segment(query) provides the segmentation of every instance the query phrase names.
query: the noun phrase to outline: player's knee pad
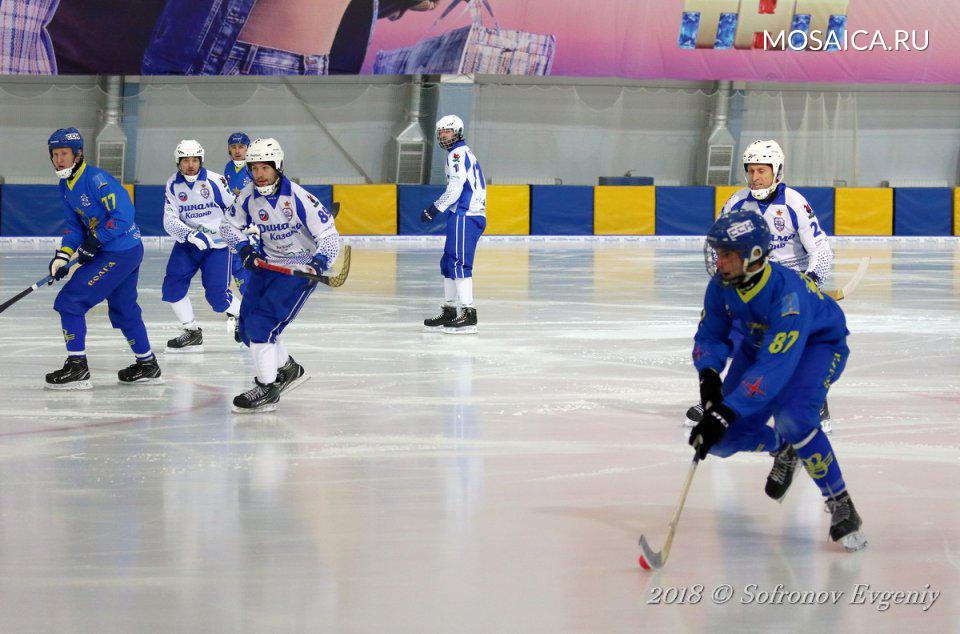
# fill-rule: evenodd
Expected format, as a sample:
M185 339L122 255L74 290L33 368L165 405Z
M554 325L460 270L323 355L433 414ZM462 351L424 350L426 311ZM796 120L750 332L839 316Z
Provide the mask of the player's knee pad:
M453 259L446 254L445 253L441 260L440 266L442 277L450 279L454 279L455 277L453 263Z
M227 291L222 289L218 290L205 290L205 299L211 307L214 312L219 313L225 312L230 303L230 296Z
M80 298L77 293L71 292L65 292L66 289L59 291L53 305L53 309L60 314L71 314L81 316L85 315L91 306Z
M174 303L186 297L189 287L189 280L172 280L164 279L162 286L162 301L170 303Z
M268 343L272 333L277 327L276 321L264 315L252 311L250 314L242 316L241 321L241 336L245 344L250 345L250 343ZM274 338L278 333L273 333Z
M140 307L136 302L131 305L125 306L121 308L115 305L109 305L108 310L108 316L112 327L122 330L142 323L142 312Z

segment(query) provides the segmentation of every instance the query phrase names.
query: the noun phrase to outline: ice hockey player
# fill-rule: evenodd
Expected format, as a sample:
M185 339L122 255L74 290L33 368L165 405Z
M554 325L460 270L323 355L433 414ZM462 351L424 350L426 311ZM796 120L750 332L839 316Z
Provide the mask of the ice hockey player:
M445 170L448 183L445 191L435 203L423 211L421 219L425 223L430 223L443 212L449 209L446 227L446 240L440 267L443 278L444 301L439 316L424 321L425 328L451 334L472 334L477 332L477 314L473 298L473 263L477 244L486 227L486 185L482 170L475 156L465 142L463 121L455 115L448 115L438 121L436 129L439 145L448 152Z
M785 156L779 144L775 140L761 141L752 142L743 153L743 165L747 187L738 191L725 202L721 215L742 209L758 212L765 218L772 236L770 260L806 274L822 289L823 283L831 274L834 257L827 238L812 208L803 195L783 183ZM688 409L686 425L692 426L702 418L702 404ZM832 431L828 407L825 400L821 416L821 424L827 434ZM740 340L738 330L733 339Z
M307 191L284 176L284 152L275 138L254 140L248 149L246 159L255 181L244 188L224 217L220 232L228 244L236 248L242 261L251 274L243 296L240 312L240 332L243 342L250 347L256 373L255 387L235 397L233 403L234 411L240 413L276 410L281 393L307 380L304 368L288 354L281 339L282 332L295 318L315 288L317 282L258 268L255 261L262 259L269 263L320 273L336 260L342 244L333 218L324 206ZM248 242L245 228L252 224L260 231L261 254Z
M199 270L207 301L215 313L226 313L228 320L228 330L232 335L236 330L240 301L229 288L233 257L219 233L224 211L233 204L234 198L224 177L203 167L204 149L198 141L190 139L181 141L176 147L174 155L177 171L166 181L163 220L164 229L176 240L168 261L162 287L162 301L170 303L184 330L178 337L167 341L166 353L182 353L203 352L203 333L197 322L188 292L191 281Z
M62 369L47 374L45 387L50 389L79 390L92 388L85 347L87 312L102 301L107 300L109 318L112 326L121 330L135 356L135 363L117 372L120 384L162 383L161 370L152 351L137 299L137 283L143 252L140 231L136 224L134 207L128 193L110 174L85 162L83 140L79 131L73 127L56 130L48 139L48 152L57 175L65 209L65 224L60 245L48 267L53 280L61 280L69 274L73 254L80 265L55 298L54 309L59 313L68 356Z
M764 218L754 211L740 209L721 216L707 234L703 255L711 278L705 294L703 315L696 334L693 361L699 374L701 402L705 405L704 417L691 431L690 442L702 459L710 454L725 458L741 451L773 451L774 463L765 485L765 494L777 501L784 499L799 459L823 494L831 519L829 537L851 551L865 547L867 541L860 530L861 520L850 497L830 441L819 425L819 412L829 387L840 378L848 357L846 318L836 301L823 293L811 279L770 260L771 236ZM730 337L735 319L743 324L744 338L723 381L719 376L731 352ZM773 428L766 423L773 416Z
M226 163L223 173L234 196L238 195L254 179L246 163L246 153L251 141L247 134L239 130L231 134L227 140L228 154L231 160ZM242 293L244 285L249 278L250 272L244 268L239 258L235 257L232 261L232 273L234 281L238 289ZM251 240L256 240L255 236L251 236Z

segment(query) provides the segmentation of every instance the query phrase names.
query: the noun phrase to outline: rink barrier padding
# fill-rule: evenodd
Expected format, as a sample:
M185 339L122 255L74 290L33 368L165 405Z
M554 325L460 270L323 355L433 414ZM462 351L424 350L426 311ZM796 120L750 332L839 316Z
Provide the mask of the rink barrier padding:
M738 191L744 187L742 186L736 185L734 186L719 186L715 187L715 206L714 219L718 218L721 211L728 200Z
M445 235L446 225L446 215L442 215L429 224L421 221L422 212L439 198L446 188L441 185L398 185L397 190L398 235Z
M894 234L900 236L948 236L953 234L953 191L949 188L911 188L907 187L894 189Z
M134 197L136 212L136 220L143 236L163 236L167 235L162 223L164 206L164 185L134 185Z
M836 192L835 235L861 235L888 236L893 234L893 189L885 188L838 188Z
M608 177L600 176L598 179L598 185L603 186L651 186L655 185L653 177L645 176L634 176L628 177L624 176L616 177Z
M490 184L487 188L487 224L485 233L489 235L530 235L530 185L498 185Z
M836 190L832 187L794 187L806 199L813 210L822 230L829 235L835 235L835 222Z
M953 235L960 235L960 187L954 189L953 216Z
M339 233L346 235L397 235L398 225L397 202L397 186L393 184L379 185L333 185L333 201L341 203L341 209L336 222Z
M594 235L655 235L655 212L656 202L655 187L651 186L596 186L594 190Z
M531 189L531 210L530 231L531 235L594 235L594 186L558 185L533 185Z
M715 193L714 187L698 186L688 187L656 186L656 235L705 235L714 222Z
M0 198L0 234L6 237L41 236L58 236L62 233L64 218L64 205L58 185L12 185L4 184Z

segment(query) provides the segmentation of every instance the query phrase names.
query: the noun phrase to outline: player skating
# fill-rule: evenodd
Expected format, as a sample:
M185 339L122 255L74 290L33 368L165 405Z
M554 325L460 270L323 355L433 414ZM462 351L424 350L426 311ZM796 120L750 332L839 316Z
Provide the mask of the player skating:
M162 287L162 300L169 303L183 328L183 333L167 342L166 349L168 353L203 352L203 333L197 322L188 292L191 280L199 270L207 302L216 313L226 313L228 317L228 330L234 332L241 302L229 289L233 257L219 233L224 211L233 204L234 197L223 176L203 167L204 149L197 140L183 140L177 146L174 154L177 171L166 182L163 224L168 234L176 240L168 261Z
M121 330L135 356L135 363L118 371L118 382L125 384L162 382L160 368L152 352L137 300L137 284L143 249L139 228L136 224L134 207L127 191L109 174L85 162L82 137L76 127L56 130L48 140L48 151L56 173L65 207L65 226L60 247L49 264L50 275L57 281L69 274L71 257L76 253L79 266L55 298L54 309L59 313L68 356L62 369L47 374L45 388L71 390L92 389L85 348L86 326L85 314L93 307L106 299L111 326Z
M450 115L440 119L436 126L438 142L448 153L445 170L448 184L442 196L422 213L422 222L429 223L444 211L449 210L446 227L446 240L440 268L443 279L444 300L439 316L424 321L424 326L431 330L440 329L449 334L469 334L477 332L477 312L473 304L473 263L477 244L486 227L486 183L478 161L464 140L464 124L458 116Z
M742 156L747 186L733 194L724 205L721 215L741 209L754 211L764 216L772 236L770 260L807 275L821 288L831 273L834 257L827 238L812 208L803 195L783 183L785 156L779 144L775 140L751 142ZM694 426L702 417L702 403L688 409L686 426ZM825 399L821 415L821 425L828 434L832 431L828 407ZM734 332L734 343L738 343L741 336L739 327Z
M819 412L830 386L840 378L849 354L845 316L836 301L823 293L812 280L770 260L771 236L764 219L755 212L741 209L721 216L708 233L705 246L705 262L712 278L705 294L703 315L696 335L693 359L700 378L701 402L706 406L703 418L691 431L690 442L702 458L709 454L725 458L741 451L774 451L774 464L765 486L767 496L781 501L791 484L798 458L821 491L831 516L830 538L852 551L865 547L867 542L860 530L861 520L850 497L830 441L819 425ZM736 320L744 325L743 341L736 351L727 376L721 381L720 374L731 352L730 336ZM766 425L772 415L774 427Z
M225 164L223 173L230 189L235 197L249 184L254 180L246 162L246 153L251 141L247 134L239 130L231 134L227 140L228 154L231 160ZM249 278L249 274L238 257L234 257L231 262L233 279L238 289L243 293L243 287Z
M257 268L258 257L274 264L303 267L319 274L335 261L341 247L340 238L331 215L321 203L304 189L284 176L284 156L282 148L275 139L256 139L247 150L247 160L255 180L242 191L224 217L220 232L228 244L236 248L241 259L251 275L244 292L240 312L240 333L243 341L250 347L256 373L255 387L233 398L234 412L272 411L276 409L281 393L307 379L305 371L287 352L280 335L296 316L316 286L318 282ZM260 231L261 253L248 243L244 230L251 224Z

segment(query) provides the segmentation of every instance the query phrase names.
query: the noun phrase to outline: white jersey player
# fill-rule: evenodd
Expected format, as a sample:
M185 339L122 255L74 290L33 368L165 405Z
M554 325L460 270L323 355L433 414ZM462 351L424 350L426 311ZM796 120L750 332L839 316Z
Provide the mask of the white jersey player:
M243 188L223 219L220 232L227 243L235 248L251 276L245 287L241 306L239 331L242 341L250 347L256 371L255 387L234 398L233 403L236 413L275 410L281 393L306 380L305 370L288 354L279 336L296 316L316 286L317 282L256 267L257 259L284 266L298 266L319 273L331 266L340 252L341 241L332 216L319 200L283 175L284 152L276 139L255 139L248 149L246 159L254 180ZM261 242L260 253L248 242L245 230L250 224L258 230Z
M229 289L232 255L218 233L224 212L235 200L223 176L203 167L204 149L196 140L183 140L176 146L175 157L177 172L166 182L163 221L164 228L176 241L167 264L162 291L162 300L171 303L172 309L184 328L184 332L167 343L167 352L203 352L202 332L196 320L188 294L191 279L200 271L206 299L215 312L228 314L229 331L235 331L236 319L239 313L240 301Z
M832 272L833 256L827 236L809 203L798 191L783 184L784 170L784 153L776 140L752 142L743 154L743 163L748 187L736 192L726 203L721 213L726 214L739 209L754 211L761 214L766 220L772 236L770 260L774 261L805 274L821 286Z
M769 259L808 276L820 287L831 274L834 257L826 235L812 208L803 195L783 183L785 156L779 144L773 140L752 142L743 153L743 164L748 187L740 190L730 197L724 206L721 216L741 209L758 213L765 218L772 237ZM702 418L703 410L701 404L688 408L685 425L692 428ZM833 431L826 400L821 413L821 426L827 434Z

